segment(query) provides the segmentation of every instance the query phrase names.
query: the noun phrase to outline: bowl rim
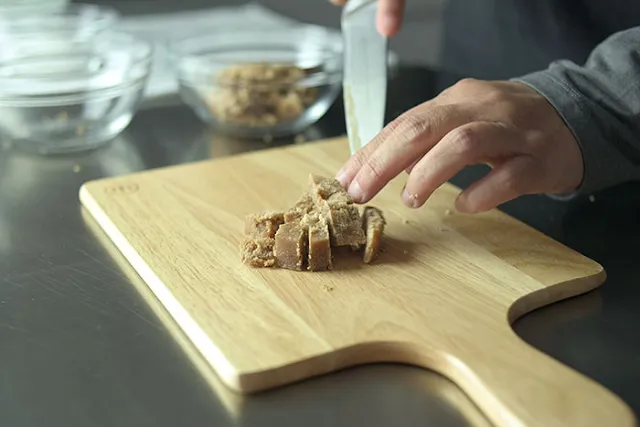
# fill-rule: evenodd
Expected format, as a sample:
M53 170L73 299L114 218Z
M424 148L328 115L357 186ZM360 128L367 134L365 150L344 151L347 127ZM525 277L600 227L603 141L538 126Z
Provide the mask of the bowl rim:
M71 4L71 0L58 0L57 4L49 0L21 0L19 1L15 0L8 5L0 4L0 11L6 11L11 12L17 10L26 10L53 4L57 7L63 8Z
M0 93L0 104L5 105L9 104L17 106L38 106L57 105L56 102L73 99L83 99L89 96L108 96L113 91L120 91L141 81L143 85L148 81L151 71L155 50L154 44L142 38L123 31L107 31L95 36L92 40L105 40L109 42L119 42L131 48L135 45L138 50L133 57L129 68L143 66L144 73L140 76L123 78L119 83L87 89L78 94L58 93L38 93L30 94L15 92ZM53 84L73 81L73 79L65 79L58 76L48 77L30 77L0 76L0 87L6 87L20 83L24 85L39 83L48 84ZM99 79L102 73L80 81L87 82L95 79ZM121 51L120 48L113 51Z
M256 40L255 36L262 36L270 34L286 35L290 41L291 53L296 51L296 38L291 32L298 31L311 32L313 37L317 37L322 54L321 61L334 61L337 65L334 70L322 70L306 69L305 77L300 80L284 83L235 82L231 84L209 78L208 83L198 82L197 87L251 87L286 88L294 86L318 86L330 84L340 80L342 75L343 46L341 34L330 28L314 24L296 23L280 27L266 26L255 26L243 28L226 29L211 33L198 33L184 34L169 40L163 43L179 83L193 86L191 78L186 78L183 69L185 64L192 63L194 68L201 70L200 74L211 76L215 70L196 66L204 64L200 57L204 53L228 52L238 48L246 47L254 43L262 47L271 45L282 46L281 41L271 41L266 37L258 38L255 42L243 40L235 36L240 35L244 39ZM277 62L242 60L215 59L208 62L224 68L245 64L260 64L289 65L288 61ZM205 46L181 49L181 45L197 42L205 42Z
M17 17L12 16L4 17L0 14L0 31L16 35L28 33L31 34L52 31L47 29L42 29L44 23L46 28L52 24L62 25L61 31L73 31L79 26L86 28L101 30L105 30L111 28L121 19L122 15L116 8L107 5L88 3L69 3L63 5L58 9L49 13L33 14ZM24 7L30 8L33 6L26 6Z
M333 28L320 25L300 22L284 24L277 27L272 24L263 25L259 24L245 27L229 27L204 33L202 31L185 33L181 33L181 35L168 39L165 43L168 46L175 52L174 46L181 42L185 42L189 40L195 40L209 38L221 38L219 37L231 38L228 36L235 35L264 34L282 33L290 35L292 31L314 31L318 33L323 33L333 38L342 40L341 33Z

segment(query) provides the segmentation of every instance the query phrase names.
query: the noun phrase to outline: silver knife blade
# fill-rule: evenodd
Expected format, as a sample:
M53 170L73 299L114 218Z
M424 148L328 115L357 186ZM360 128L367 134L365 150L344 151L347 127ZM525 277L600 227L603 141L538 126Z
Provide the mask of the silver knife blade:
M383 129L386 102L387 82L387 38L378 33L376 26L377 0L349 0L342 13L341 24L344 40L344 61L343 92L348 138L352 155L371 141Z

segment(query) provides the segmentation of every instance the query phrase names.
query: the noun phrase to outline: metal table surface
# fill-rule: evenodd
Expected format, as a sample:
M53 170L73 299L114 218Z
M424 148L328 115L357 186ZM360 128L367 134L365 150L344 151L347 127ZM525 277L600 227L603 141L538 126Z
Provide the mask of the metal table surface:
M411 426L420 425L451 426L486 425L486 420L455 385L435 373L411 367L390 365L358 367L246 398L225 390L191 352L178 343L183 339L138 277L80 207L77 195L80 185L87 180L287 144L290 140L271 143L227 139L204 126L193 113L176 100L175 104L143 108L127 130L108 146L90 153L46 158L11 150L0 151L0 425L5 426L215 426ZM519 320L514 327L526 341L607 386L640 413L640 333L640 264L637 260L640 238L640 192L636 185L626 185L595 196L595 200L583 199L566 204L538 196L527 196L503 206L505 211L602 263L608 271L608 281L601 289L536 311ZM389 118L434 95L438 87L435 73L415 68L403 68L390 85ZM324 118L305 133L307 141L345 134L343 110L340 99ZM485 170L471 167L452 180L463 188Z

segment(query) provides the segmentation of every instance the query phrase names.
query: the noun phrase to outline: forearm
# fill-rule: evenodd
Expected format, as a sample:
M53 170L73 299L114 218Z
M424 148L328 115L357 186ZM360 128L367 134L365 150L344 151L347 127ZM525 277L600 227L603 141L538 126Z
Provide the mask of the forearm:
M556 109L579 142L584 160L584 179L576 194L592 192L624 182L640 178L640 26L616 34L601 43L591 54L584 66L563 60L552 63L548 69L512 79L528 85L543 95Z

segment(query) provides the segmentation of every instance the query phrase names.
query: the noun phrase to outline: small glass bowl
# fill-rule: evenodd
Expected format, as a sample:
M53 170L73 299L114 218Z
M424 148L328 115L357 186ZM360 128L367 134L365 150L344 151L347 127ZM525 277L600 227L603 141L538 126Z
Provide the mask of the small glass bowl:
M56 13L63 9L69 4L71 0L3 0L0 4L0 18L21 18L27 16L47 14Z
M18 8L4 17L0 6L0 41L4 44L11 43L18 39L40 39L51 36L60 36L78 38L85 38L113 28L120 18L120 14L115 9L106 6L87 4L73 4L64 6L66 2L54 0L44 6L38 11L32 10L38 2L34 0L23 2L24 11L20 12Z
M299 133L322 117L333 103L341 90L342 68L342 47L340 37L324 28L311 25L301 25L277 29L238 29L231 31L219 31L212 34L188 37L172 42L168 45L169 54L176 66L181 98L187 104L192 107L199 117L224 133L243 138L275 138Z
M114 138L128 126L142 97L144 88L149 75L153 52L151 44L126 34L107 31L94 37L80 40L61 37L42 39L35 46L32 40L15 44L12 48L0 51L0 136L14 146L27 148L45 154L51 154L84 150L94 148Z

